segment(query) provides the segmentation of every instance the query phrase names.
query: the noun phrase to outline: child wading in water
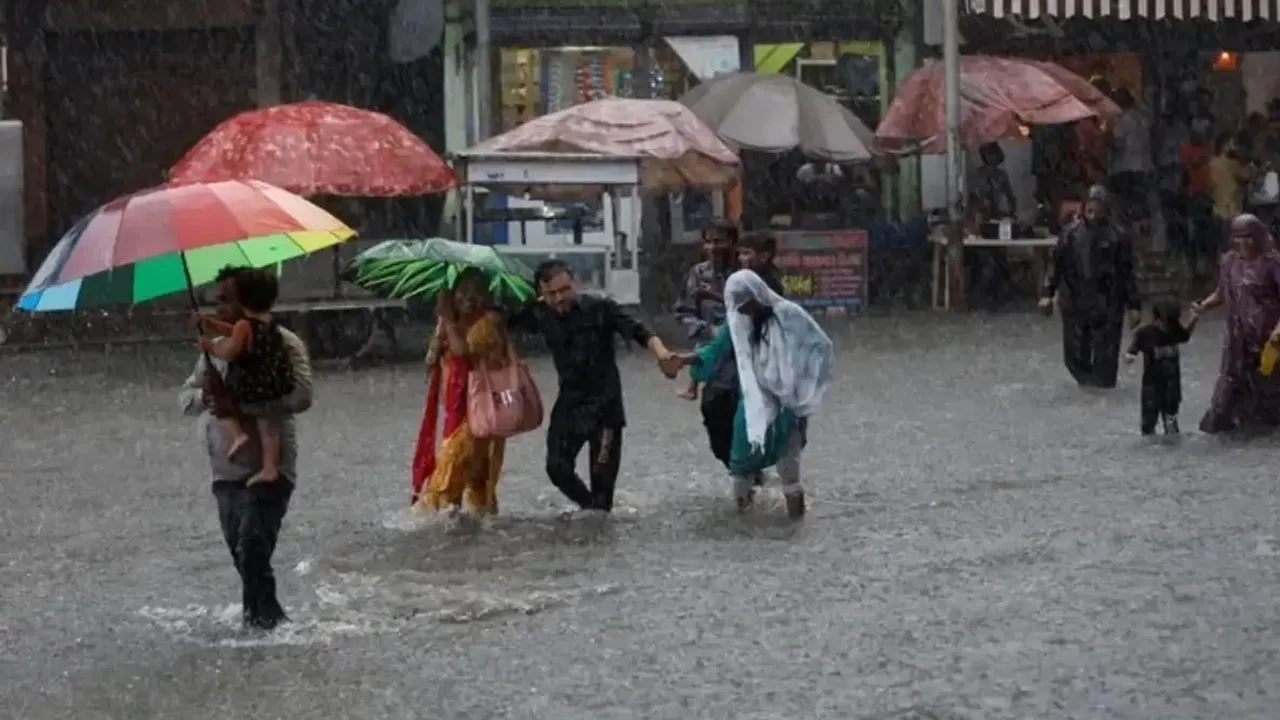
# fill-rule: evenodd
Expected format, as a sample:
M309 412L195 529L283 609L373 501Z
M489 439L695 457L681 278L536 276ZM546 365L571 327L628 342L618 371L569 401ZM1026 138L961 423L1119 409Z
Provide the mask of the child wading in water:
M1126 355L1126 362L1133 363L1141 353L1143 360L1143 371L1141 395L1141 431L1144 436L1154 434L1158 420L1163 423L1163 430L1166 435L1178 435L1180 431L1177 418L1181 400L1180 345L1189 341L1199 317L1194 314L1185 326L1180 320L1181 310L1177 302L1165 302L1154 305L1152 321L1136 329Z
M786 297L778 269L774 263L776 255L776 239L767 233L750 233L739 241L737 252L738 268L751 270L757 274L774 293Z
M272 272L261 270L247 270L234 278L235 298L243 309L244 317L233 324L205 316L200 318L203 329L221 336L217 341L201 337L200 344L205 351L228 363L225 379L227 391L240 416L222 419L235 436L227 455L232 456L244 448L251 438L250 432L256 429L261 445L263 469L247 483L272 482L278 478L281 447L279 418L269 413L264 405L278 401L293 391L294 382L284 342L271 313L279 291L278 281Z
M683 315L685 324L689 325L690 339L697 341L699 348L714 335L715 328L725 320L725 310L723 300L724 282L733 270L734 256L739 231L735 225L720 220L703 233L703 249L704 259L692 268L686 276L681 300L677 307L677 315ZM700 388L698 383L690 379L688 385L677 392L678 397L688 400L697 400L700 395Z

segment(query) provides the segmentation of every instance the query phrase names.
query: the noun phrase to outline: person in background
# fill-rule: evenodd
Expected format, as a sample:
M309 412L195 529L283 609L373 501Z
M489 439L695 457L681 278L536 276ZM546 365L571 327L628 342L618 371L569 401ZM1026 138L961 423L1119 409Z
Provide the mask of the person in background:
M1239 131L1235 136L1235 148L1238 156L1242 163L1252 163L1262 155L1262 144L1261 140L1267 129L1267 117L1260 112L1253 112L1247 116Z
M1017 208L1016 200L1008 173L1003 167L1006 155L997 143L989 143L979 148L981 163L973 172L970 202L981 221L987 223L1005 220L1016 221ZM1008 251L1003 248L976 248L965 252L969 262L969 286L975 289L975 298L982 297L993 309L1000 304L1008 276Z
M1182 244L1177 248L1183 255L1193 278L1203 277L1200 265L1202 259L1212 262L1217 235L1213 218L1212 177L1209 164L1214 152L1209 136L1197 129L1193 129L1188 140L1179 151L1179 160L1185 172L1184 208L1186 217L1183 232L1177 235Z
M1005 155L998 143L987 143L979 148L980 165L973 171L971 193L982 206L988 219L994 221L1007 218L1014 218L1017 213L1016 197L1008 174L1004 167Z
M1187 246L1187 169L1182 160L1182 148L1190 142L1190 132L1187 111L1180 100L1173 100L1160 117L1155 132L1157 139L1154 159L1156 184L1158 188L1159 202L1164 217L1169 250L1180 251Z
M765 282L769 289L780 295L785 295L780 273L775 264L776 252L776 239L768 233L750 233L739 240L737 252L738 267L742 269L750 269Z
M1212 138L1214 129L1215 121L1213 113L1213 93L1201 87L1194 94L1191 101L1190 113L1191 117L1189 130L1193 133L1197 133L1207 138Z
M1280 198L1274 193L1275 187L1267 188L1267 176L1280 168L1280 99L1274 99L1267 103L1267 114L1254 140L1254 151L1249 158L1251 182L1246 203L1246 211L1257 216L1273 233L1280 218Z
M1214 219L1218 230L1215 234L1216 240L1214 244L1215 255L1219 252L1224 252L1229 244L1229 233L1227 229L1231 221L1242 212L1243 204L1242 188L1249 182L1250 174L1241 160L1232 133L1223 131L1214 141L1215 152L1208 165Z
M271 560L297 478L297 435L294 415L307 411L313 403L313 380L311 363L305 344L290 330L277 325L295 385L291 393L281 399L276 409L281 417L279 478L274 482L249 485L248 481L262 470L263 451L255 436L234 458L227 455L234 434L216 419L238 413L224 393L217 392L218 381L210 373L226 374L226 363L215 358L211 369L203 353L180 391L179 403L185 415L197 417L212 470L212 491L216 501L222 534L242 583L242 621L247 629L269 631L288 619L279 601ZM219 318L234 324L243 315L234 287L237 276L250 270L242 267L226 267L216 276L216 294Z
M693 266L686 275L682 288L680 299L675 309L676 316L689 333L689 338L697 343L710 341L716 327L724 321L725 313L723 290L725 280L734 269L738 230L736 226L720 220L703 232L703 260ZM699 396L698 384L691 380L688 386L678 391L677 396L689 400L697 400Z
M1178 303L1167 301L1153 305L1151 322L1136 328L1125 357L1126 363L1133 363L1140 354L1143 358L1143 369L1141 395L1141 433L1145 436L1153 435L1157 423L1162 423L1165 435L1175 436L1180 433L1177 417L1182 397L1179 346L1189 341L1198 319L1195 314L1185 326L1181 320L1181 308Z
M1040 306L1043 311L1051 312L1056 299L1062 319L1064 359L1068 371L1081 387L1114 388L1116 384L1125 315L1128 310L1131 325L1137 326L1141 307L1136 283L1132 245L1126 233L1110 219L1107 190L1095 185L1088 193L1082 218L1072 223L1060 237L1046 276Z
M1230 223L1229 232L1235 247L1222 258L1218 287L1208 297L1192 306L1193 313L1202 314L1221 305L1226 305L1226 334L1219 372L1209 409L1202 418L1199 428L1206 433L1218 433L1236 430L1273 428L1280 424L1280 372L1265 376L1260 371L1261 353L1266 344L1280 346L1280 254L1274 249L1271 236L1264 224L1253 215L1239 215Z
M611 512L622 453L622 434L626 423L620 374L617 366L615 336L620 335L647 347L668 377L674 378L679 370L675 358L661 339L610 298L577 294L572 269L563 260L547 260L535 269L535 282L540 293L539 300L520 309L509 319L512 325L527 332L541 334L550 352L559 378L559 391L551 412L546 437L546 472L555 486L581 509ZM576 460L584 446L590 447L590 489L576 473Z
M1117 214L1123 225L1146 216L1151 176L1153 167L1151 147L1151 128L1144 113L1129 90L1122 87L1115 91L1113 99L1123 112L1116 121L1112 136L1112 148L1110 173L1110 187L1120 206Z

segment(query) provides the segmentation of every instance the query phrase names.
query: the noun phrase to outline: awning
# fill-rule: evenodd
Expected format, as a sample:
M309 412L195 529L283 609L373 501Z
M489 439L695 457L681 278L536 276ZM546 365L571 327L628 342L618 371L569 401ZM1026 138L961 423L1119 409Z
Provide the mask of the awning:
M1280 0L967 0L970 13L1000 18L1013 16L1025 19L1032 19L1048 16L1059 18L1105 18L1123 20L1150 19L1225 21L1247 22L1256 21L1280 21Z

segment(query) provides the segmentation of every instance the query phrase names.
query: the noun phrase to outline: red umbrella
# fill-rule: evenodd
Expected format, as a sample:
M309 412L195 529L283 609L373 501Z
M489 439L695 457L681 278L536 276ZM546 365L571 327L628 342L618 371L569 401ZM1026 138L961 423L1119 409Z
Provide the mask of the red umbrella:
M960 72L960 93L962 101L961 143L970 147L1021 135L1021 126L1065 123L1097 116L1098 111L1078 96L1054 73L1032 62L987 56L964 56ZM945 148L945 73L943 62L930 61L908 76L876 131L877 138L890 145L907 141L926 141L925 152L943 152Z
M221 123L185 154L171 170L170 182L179 183L250 179L260 180L301 195L325 194L347 196L386 197L431 194L447 190L457 185L454 172L426 143L402 125L384 114L332 103L309 101L243 112Z

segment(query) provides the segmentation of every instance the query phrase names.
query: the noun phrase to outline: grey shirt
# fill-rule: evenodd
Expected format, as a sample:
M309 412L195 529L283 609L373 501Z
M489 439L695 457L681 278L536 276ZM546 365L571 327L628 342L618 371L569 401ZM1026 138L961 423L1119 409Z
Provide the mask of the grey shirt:
M680 298L675 309L676 317L686 329L690 338L699 344L707 343L713 338L718 327L725 321L726 311L723 302L711 300L699 300L697 294L700 287L707 285L722 293L729 270L718 270L711 261L702 261L689 270L684 281ZM710 388L721 389L737 388L738 383L736 367L732 353L726 353L720 360L708 384Z
M179 405L186 416L198 417L199 434L203 437L210 462L213 481L245 481L261 469L261 452L256 440L232 459L226 457L232 437L224 423L217 421L209 411L203 391L203 377L207 366L203 353L198 359L192 373L183 384L179 396ZM281 401L281 408L285 413L281 428L281 474L292 483L297 481L297 440L296 425L292 414L304 412L311 407L313 396L313 380L310 358L304 343L292 332L284 328L279 328L294 378L294 390ZM213 362L216 369L225 376L226 363L215 358Z

